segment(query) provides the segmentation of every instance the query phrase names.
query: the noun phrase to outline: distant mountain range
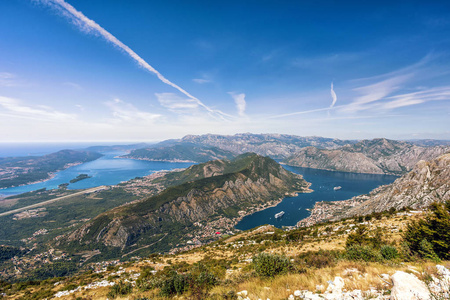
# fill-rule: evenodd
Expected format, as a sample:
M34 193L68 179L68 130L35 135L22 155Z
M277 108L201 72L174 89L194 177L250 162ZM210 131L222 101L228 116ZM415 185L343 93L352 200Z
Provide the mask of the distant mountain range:
M368 215L375 212L382 212L393 208L397 210L407 207L415 209L421 209L425 208L435 201L444 202L450 200L450 152L429 161L419 161L410 172L404 175L391 184L383 186L377 188L367 195L360 195L348 200L329 202L317 202L309 217L299 222L300 224L307 225L330 220L336 220L351 217Z
M233 160L217 160L193 166L183 171L170 173L158 179L161 184L170 186L158 195L110 210L96 217L58 242L59 246L69 249L101 249L104 256L117 257L144 246L148 253L156 251L166 251L189 237L201 238L201 234L195 237L195 232L203 229L197 225L193 225L205 221L207 225L218 221L223 230L232 229L239 217L258 207L263 207L269 203L276 203L288 194L298 191L307 191L309 185L301 176L287 171L270 158L248 153L241 155ZM157 242L164 238L164 243Z
M171 161L183 161L204 162L215 159L230 158L247 152L251 152L277 159L285 158L299 151L304 147L309 146L315 146L319 148L332 149L348 144L356 143L356 141L334 139L319 137L302 137L293 135L273 134L255 134L245 133L230 136L226 135L217 135L209 134L196 136L194 135L189 135L177 140L167 140L153 145L149 145L143 148L137 148L124 157L136 159Z
M236 156L236 153L214 147L197 144L179 142L169 146L155 146L133 150L128 154L121 157L143 160L162 161L177 161L202 162L219 159L230 159Z
M284 160L283 162L289 165L303 167L339 171L363 173L386 174L393 174L398 175L403 174L411 170L418 161L423 160L430 160L450 151L450 146L435 146L429 147L417 146L406 142L383 139L375 139L371 140L364 140L354 144L344 146L334 150L320 149L316 147L307 147L302 149Z

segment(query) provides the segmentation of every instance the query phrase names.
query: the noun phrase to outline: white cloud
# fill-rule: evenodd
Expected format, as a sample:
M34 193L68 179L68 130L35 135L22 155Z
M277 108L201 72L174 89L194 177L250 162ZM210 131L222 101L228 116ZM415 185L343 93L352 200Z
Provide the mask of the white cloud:
M183 114L196 112L199 106L197 102L189 98L182 98L175 94L171 93L155 93L156 96L161 106L162 106L173 112Z
M377 102L385 98L401 88L404 83L413 77L413 74L403 74L405 75L400 75L390 78L374 83L368 84L368 85L356 88L353 90L362 95L357 97L349 104L342 107L342 111L351 112L355 112L368 109L375 107L374 102Z
M22 104L19 100L7 97L0 96L0 107L3 108L0 112L9 117L31 119L45 121L56 121L75 120L77 115L64 113L56 110L50 107L41 105L33 107Z
M113 116L112 120L114 123L121 122L136 123L145 122L143 123L149 122L153 122L158 119L162 117L160 114L155 114L147 112L142 111L138 109L133 105L116 98L112 101L105 102L105 105L110 109Z
M232 96L235 102L239 117L245 117L246 104L245 97L247 95L243 94L245 93L237 94L230 92L229 94Z
M431 101L450 101L450 86L445 86L443 87L437 87L416 92L397 95L387 98L387 102L382 104L381 109L391 109L419 104Z
M336 103L337 99L337 96L334 90L333 82L331 83L331 87L330 91L332 99L332 104L331 102L330 108L333 108Z
M217 118L224 119L231 116L218 110L213 109L204 104L204 103L177 85L166 78L130 48L94 21L85 16L83 13L77 10L71 5L62 0L34 0L47 5L57 10L58 12L72 21L74 25L84 32L95 34L103 38L126 53L141 67L155 74L160 81L176 89L197 103L201 107Z

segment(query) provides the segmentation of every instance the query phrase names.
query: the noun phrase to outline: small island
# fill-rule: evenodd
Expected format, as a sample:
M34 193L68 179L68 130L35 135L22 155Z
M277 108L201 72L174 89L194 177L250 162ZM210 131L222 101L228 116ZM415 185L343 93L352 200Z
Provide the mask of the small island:
M70 183L73 183L89 178L93 177L88 175L88 174L79 174L77 177L71 180L70 179Z

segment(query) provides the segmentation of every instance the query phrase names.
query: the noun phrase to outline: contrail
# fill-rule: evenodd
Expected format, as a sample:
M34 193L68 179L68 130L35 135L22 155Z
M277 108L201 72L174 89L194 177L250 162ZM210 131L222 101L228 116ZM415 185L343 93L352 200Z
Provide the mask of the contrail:
M334 86L332 81L331 86L331 88L330 93L331 91L332 102L330 106L325 108L314 109L312 110L302 111L284 114L272 116L268 117L270 118L278 118L296 115L307 114L316 112L327 111L329 112L332 108L334 108L337 101L337 96L334 90ZM342 106L335 106L338 107L345 107L341 105Z
M160 81L176 89L191 99L197 102L199 106L203 107L205 109L211 114L215 114L225 120L224 117L233 117L218 110L211 109L197 98L193 96L182 88L166 78L131 49L94 21L85 16L83 13L77 10L71 5L62 0L35 0L56 9L65 16L73 20L74 24L83 31L94 32L98 34L109 42L122 50L132 58L140 66L156 75Z
M333 100L329 108L333 108L337 100L337 96L334 90L333 81L331 84L331 91L330 89L331 96Z

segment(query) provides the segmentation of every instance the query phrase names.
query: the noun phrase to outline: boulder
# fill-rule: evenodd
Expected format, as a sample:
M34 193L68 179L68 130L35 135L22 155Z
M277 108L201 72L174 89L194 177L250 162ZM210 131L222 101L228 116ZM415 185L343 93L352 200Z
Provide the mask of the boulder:
M420 281L415 275L406 273L401 271L398 271L391 277L394 285L391 291L391 300L427 300L431 299L431 295L429 290L424 282Z
M334 280L335 281L330 281L327 290L327 292L334 294L341 294L345 284L343 279L341 277L337 276L336 276Z

